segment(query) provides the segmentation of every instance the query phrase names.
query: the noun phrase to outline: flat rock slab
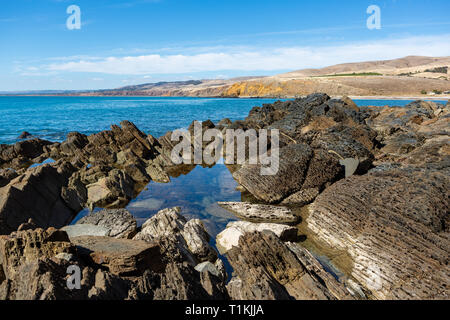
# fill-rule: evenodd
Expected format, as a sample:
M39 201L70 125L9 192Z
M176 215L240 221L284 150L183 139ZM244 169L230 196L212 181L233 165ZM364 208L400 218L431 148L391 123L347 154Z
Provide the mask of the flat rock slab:
M95 225L107 230L106 234L98 235L101 236L108 236L116 238L122 238L129 239L133 237L137 232L137 224L136 220L128 210L124 209L104 209L99 212L91 214L81 219L77 222L77 225Z
M198 264L194 269L201 273L206 271L216 276L216 277L220 277L220 274L215 265L208 261Z
M77 246L81 254L89 256L93 262L107 268L113 274L121 276L134 276L142 274L145 270L149 269L155 272L162 272L165 267L158 243L149 243L142 241L104 237L83 236L71 239L71 242Z
M277 223L289 224L293 224L299 221L300 217L296 216L289 208L280 206L267 205L246 203L244 202L218 202L219 206L231 212L239 218L252 222L258 223L262 222Z
M68 235L70 239L77 237L84 236L108 236L109 230L103 227L95 225L89 224L79 224L81 225L75 224L77 225L70 225L62 228L62 230L66 232Z
M285 225L270 223L254 223L242 221L237 221L235 222L231 222L227 225L226 229L217 235L216 242L217 247L220 253L224 254L232 248L238 246L240 237L247 233L255 232L272 231L280 240L285 241L295 241L297 238L298 228Z

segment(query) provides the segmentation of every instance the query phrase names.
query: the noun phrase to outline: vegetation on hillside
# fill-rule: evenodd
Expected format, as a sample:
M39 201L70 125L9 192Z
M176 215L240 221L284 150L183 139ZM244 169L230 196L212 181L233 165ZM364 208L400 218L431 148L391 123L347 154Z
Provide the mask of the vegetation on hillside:
M315 76L312 77L338 77L355 76L380 76L384 75L379 73L373 72L368 72L366 73L355 73L337 74L327 75Z

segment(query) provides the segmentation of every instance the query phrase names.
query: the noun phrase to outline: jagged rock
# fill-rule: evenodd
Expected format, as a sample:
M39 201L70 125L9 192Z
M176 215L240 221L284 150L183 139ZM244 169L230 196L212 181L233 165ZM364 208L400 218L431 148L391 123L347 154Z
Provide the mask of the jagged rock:
M62 187L61 192L61 196L67 204L74 212L78 212L82 210L86 205L88 198L87 190L85 185L82 181L80 177L80 173L81 172L77 171L69 178L68 185Z
M168 237L178 232L183 229L186 222L185 218L179 214L182 208L176 207L174 208L169 208L161 210L151 218L149 219L142 225L141 230L133 239L138 240L144 240L150 242L163 237Z
M106 229L107 231L105 235L106 236L129 239L133 238L137 231L137 223L135 219L130 212L125 209L105 209L98 212L89 214L89 215L82 218L76 224L89 224L99 226Z
M444 110L438 117L437 115L434 119L423 122L417 129L417 134L426 138L432 138L436 136L450 136L450 110L444 113Z
M217 271L218 269L219 275L219 279L223 281L223 285L224 284L228 281L228 274L225 267L224 263L221 258L218 258L214 264L214 265Z
M265 125L267 129L278 129L287 134L294 133L301 130L311 124L311 127L316 126L310 123L319 117L328 118L332 121L339 123L358 124L364 124L364 119L368 117L366 113L361 111L350 99L339 100L331 99L328 95L321 93L312 94L304 98L283 102L277 102L270 106L264 106L266 109L264 117L264 122L259 121L258 126ZM258 115L255 111L251 116ZM307 128L305 131L309 131Z
M54 300L58 299L67 300L76 298L78 290L68 290L66 283L66 270L67 266L62 266L49 258L44 258L31 261L17 266L17 271L16 275L0 283L0 300Z
M45 228L52 226L59 228L67 224L73 219L77 212L70 208L61 195L61 190L63 186L67 185L68 180L74 169L73 166L66 162L49 164L27 170L26 173L14 179L6 186L0 189L0 234L8 234L16 230L23 223L27 222L29 218L33 219L37 226Z
M319 189L317 188L307 188L309 189L304 189L297 192L288 197L281 202L281 204L286 205L292 205L294 204L299 206L303 206L310 203L316 198L319 193Z
M134 194L134 182L129 175L118 169L111 170L106 178L101 178L98 182L88 185L87 186L87 203L89 207L106 207L109 205L113 204L117 206L128 203L132 198Z
M271 232L245 234L240 238L238 247L232 248L227 254L228 259L234 270L235 276L227 286L231 298L238 300L270 300L275 299L279 300L300 299L304 300L315 299L324 300L349 298L340 294L346 291L333 288L340 285L336 282L332 283L333 289L328 289L329 278L322 279L319 273L305 267L293 252Z
M208 272L217 277L220 277L220 273L218 269L217 269L215 265L208 261L198 264L194 269L201 273L204 272Z
M360 109L353 100L352 101L349 97L345 96L341 98L341 99L346 105L352 109L357 112L361 110Z
M23 231L14 233L9 236L0 236L0 300L82 300L86 299L99 300L148 299L201 299L229 299L223 280L206 272L199 273L191 265L173 260L173 256L165 252L164 257L159 250L163 250L164 242L151 244L140 241L99 237L86 237L76 238L77 249L70 241L65 232L52 229L47 230L38 229L31 231ZM79 267L82 275L80 289L70 290L67 285L69 265Z
M416 101L404 107L385 107L378 112L373 114L367 121L367 124L377 132L380 137L388 136L399 130L403 130L408 127L412 127L419 125L423 122L434 118L434 112L435 104L431 102Z
M118 160L117 156L120 151L129 152L144 160L149 160L155 157L155 150L148 140L146 135L141 132L134 124L128 121L123 121L119 124L122 126L112 125L110 131L103 131L88 137L88 144L83 148L83 152L88 158L90 163L94 163L98 161L113 164Z
M145 165L142 161L136 161L133 163L124 165L124 172L130 176L136 183L140 183L144 185L148 183L151 179L146 170Z
M29 132L25 131L23 132L19 135L17 139L22 139L20 140L28 138L32 136Z
M357 173L362 174L366 173L372 164L374 158L373 150L375 143L376 133L365 127L350 127L339 125L328 130L313 138L309 145L316 150L319 149L329 153L335 155L337 160L343 160L347 158L351 158L360 162L357 168Z
M338 182L325 190L310 206L306 220L306 225L313 233L317 241L349 256L353 266L348 272L374 297L380 299L449 299L449 289L445 284L449 282L449 273L448 260L450 244L449 229L449 199L447 194L449 189L448 170L437 171L414 168L401 168L403 169L374 171L364 176L353 176Z
M218 202L219 206L231 212L240 218L252 222L256 222L285 223L289 224L299 222L299 217L292 213L290 209L286 207L278 206L255 204L248 203L242 202Z
M48 230L39 229L14 232L7 236L0 236L0 264L3 270L3 273L7 279L14 278L18 272L17 267L29 261L36 260L40 258L50 258L60 253L71 253L74 249L70 243L67 235L64 231L60 231L53 228L46 229Z
M427 140L419 147L415 149L400 159L402 164L406 165L410 164L422 167L433 166L433 165L442 168L448 168L450 165L450 136L438 136Z
M357 107L355 103L345 96L342 100L332 99L325 94L314 94L305 98L282 102L277 102L271 105L265 105L261 108L254 108L246 120L248 126L252 127L252 123L257 122L252 128L280 129L281 162L283 164L283 146L294 143L308 145L317 155L312 164L319 160L315 165L316 168L324 161L330 157L326 152L333 152L335 160L341 160L345 158L354 158L360 161L357 173L366 173L375 157L373 153L376 142L376 132L372 130L365 124L365 120L371 112ZM286 112L276 121L271 121L271 115L278 111ZM278 185L284 185L284 177L278 174L273 176L281 181ZM320 170L326 170L333 166L325 164ZM260 200L269 201L248 190ZM335 178L329 171L331 181L325 181L332 183ZM317 183L316 187L322 188L324 184ZM302 173L295 176L303 177ZM236 178L240 180L239 173ZM302 183L296 182L297 185Z
M87 136L77 132L70 132L67 136L66 140L59 145L59 149L62 154L67 155L79 155L82 151L83 148L88 144L88 140Z
M159 212L143 224L141 230L133 239L138 240L143 240L151 242L163 238L173 239L173 241L195 266L197 263L205 261L215 262L217 258L217 253L209 244L209 236L201 221L197 219L187 221L184 217L179 214L181 209L177 207L176 208L164 209Z
M296 227L292 227L284 225L271 223L254 223L242 221L237 221L228 223L226 229L217 235L216 240L216 244L218 249L221 254L224 254L228 251L233 247L238 246L240 237L247 233L257 232L261 232L265 230L271 231L278 237L283 241L297 241L297 236L298 230Z
M269 125L268 129L277 129L281 130L285 132L291 132L295 131L298 127L302 127L307 124L310 117L309 110L325 105L330 98L327 94L314 94L302 99L297 99L288 103L276 105L274 108L284 110L288 113L283 118Z
M15 170L11 169L0 169L0 188L5 186L12 180L18 176L17 172Z
M159 287L154 289L153 300L206 300L217 299L219 300L228 299L228 295L225 287L218 277L216 277L207 272L198 273L191 265L171 263L167 265L165 272L159 279Z
M13 145L0 145L0 168L5 168L20 169L28 167L31 163L31 160L36 158L42 155L45 151L46 146L53 144L48 141L35 138L18 142Z
M170 178L168 174L166 173L162 167L157 164L153 163L146 168L146 173L149 175L152 180L158 183L166 183L170 182Z
M311 149L306 145L300 144L285 147L280 150L280 156L277 175L261 176L260 165L245 165L233 174L234 179L256 197L267 202L272 203L279 201L300 189L305 177L308 165L313 153Z
M52 228L47 230L39 229L22 231L13 233L8 236L0 236L0 300L16 300L79 299L83 298L81 290L69 290L66 283L67 276L67 267L71 264L77 264L78 262L71 259L67 260L62 258L68 256L73 256L76 251L75 247L70 243L66 233Z
M302 189L317 188L322 188L325 184L334 182L337 179L342 176L343 169L335 155L320 149L315 151L305 144L293 144L280 149L278 167L278 172L274 175L269 175L265 176L261 175L261 165L245 165L240 169L233 173L235 180L257 198L269 203L277 203Z
M37 229L38 227L32 218L31 217L28 221L22 224L18 227L17 231L21 231Z
M348 284L343 285L340 281L336 280L330 272L326 271L322 265L308 250L297 243L287 242L286 244L290 250L294 253L296 257L306 269L308 273L312 275L316 278L322 283L324 283L327 288L331 293L331 294L339 299L350 299L357 298L364 299L366 298L363 292L354 283L351 288Z
M337 125L337 122L332 119L332 118L324 116L319 116L314 118L308 123L308 124L301 128L301 132L302 134L306 134L313 131L314 132L322 132Z
M448 150L448 146L450 139L450 130L448 129L450 124L450 110L439 108L434 103L428 104L424 104L415 103L416 108L412 107L402 113L402 111L395 108L392 110L383 109L380 114L381 119L376 118L372 119L370 123L375 129L379 131L379 139L383 147L379 151L377 155L378 163L395 161L404 164L411 164L423 166L428 166L432 164L443 167L448 166L450 159L450 153ZM392 123L399 118L403 120L398 123L389 131L383 127ZM405 112L408 116L405 120ZM421 121L417 121L420 117ZM383 121L387 121L386 125Z
M191 219L185 224L183 230L182 228L181 234L185 240L189 251L193 253L196 258L200 261L215 261L217 258L217 253L209 244L210 237L203 224L199 219Z

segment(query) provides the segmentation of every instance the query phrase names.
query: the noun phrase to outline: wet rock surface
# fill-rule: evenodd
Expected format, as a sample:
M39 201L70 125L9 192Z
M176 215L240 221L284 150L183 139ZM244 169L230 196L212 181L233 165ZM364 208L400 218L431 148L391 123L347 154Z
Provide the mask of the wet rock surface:
M104 228L107 230L106 236L129 239L133 237L137 232L137 223L135 219L130 212L124 209L105 209L100 211L89 215L80 219L77 223L79 225L87 224L94 225Z
M310 299L329 300L350 298L350 294L335 280L328 277L324 279L320 278L320 273L315 272L312 268L308 269L287 246L282 242L271 232L245 234L239 239L239 247L233 248L227 252L227 256L235 272L235 276L227 286L231 298L239 300L271 300ZM329 287L334 286L330 291Z
M13 145L0 145L0 168L10 168L18 170L28 167L34 160L44 154L52 143L48 141L36 138L33 139L21 141Z
M61 196L61 190L70 176L74 172L74 168L70 163L64 162L53 165L45 165L28 170L25 174L19 176L14 179L7 185L0 189L0 234L8 234L17 229L22 223L27 222L31 217L39 227L47 228L51 226L59 228L69 223L74 217L77 212L70 208Z
M285 241L296 241L298 237L298 228L290 226L272 223L254 223L242 221L238 221L234 222L230 222L227 226L226 229L217 235L216 239L216 243L217 247L221 254L224 254L228 251L234 247L238 247L240 237L247 233L269 231L273 232L280 240Z
M270 203L279 203L290 196L303 190L311 195L310 189L317 188L320 192L327 186L345 176L344 165L339 162L350 157L359 163L353 172L364 173L369 169L373 161L377 134L365 123L365 119L369 117L371 113L358 109L350 99L340 100L335 100L324 94L315 94L302 99L284 102L277 102L272 105L265 105L261 108L254 108L242 127L257 129L276 129L280 131L279 170L275 175L261 176L260 171L261 165L244 165L232 175L236 181L251 193L258 199ZM312 199L302 202L308 202Z
M81 255L92 261L93 263L115 275L122 276L141 275L147 270L158 272L163 272L165 265L160 250L157 244L152 244L142 241L137 241L125 239L113 239L106 237L88 236L72 237L71 242L76 246Z
M349 272L358 281L377 299L448 299L449 291L446 285L449 281L448 257L450 249L448 203L449 178L448 170L443 173L434 171L409 168L376 172L357 177L351 177L337 183L324 191L309 208L309 214L306 220L307 226L314 232L315 236L329 246L347 253L352 259Z
M233 121L225 119L216 124L208 120L202 123L202 131L213 128L222 131L229 129L279 130L280 142L277 150L269 143L269 153L279 151L276 175L261 175L261 166L247 163L228 166L246 202L220 204L245 221L232 222L217 238L218 246L228 259L235 272L230 280L201 220L185 218L179 208L169 208L160 211L138 228L136 221L124 208L150 181L165 183L192 170L195 166L174 166L170 154L177 142L171 141L171 132L157 139L140 131L132 122L124 121L108 130L88 136L72 131L61 144L30 137L13 145L0 145L0 299L7 299L366 299L449 299L449 234L450 106L431 102L416 101L404 107L358 107L350 98L334 99L325 94L313 94L308 97L254 107L245 120ZM82 273L81 290L69 290L67 267L77 265ZM83 208L106 208L81 219L76 225L67 226ZM316 243L316 252L297 240L298 229L307 233L300 238ZM323 248L330 256L332 268L319 259ZM330 272L337 267L344 277ZM299 229L288 225L300 223Z
M19 231L6 236L0 236L0 298L17 300L94 299L122 300L127 299L171 299L188 300L228 299L222 262L216 262L214 265L195 269L196 265L189 264L180 251L180 245L172 235L167 234L156 241L149 242L140 240L120 239L109 237L85 236L69 238L66 232L51 228L47 230L39 229ZM70 282L68 268L79 268L81 277L80 288L72 290L68 284Z
M300 217L296 216L289 208L281 206L266 205L260 204L256 204L241 202L218 202L219 206L228 210L233 213L238 217L245 220L252 222L264 222L281 223L294 224L299 221Z
M188 221L180 214L181 209L177 207L175 208L165 209L160 211L142 225L141 231L137 233L133 239L138 240L142 240L150 242L166 237L173 237L178 246L180 251L184 254L185 258L194 265L205 261L209 261L214 263L217 259L217 253L209 244L210 237L201 221L197 219L193 219Z

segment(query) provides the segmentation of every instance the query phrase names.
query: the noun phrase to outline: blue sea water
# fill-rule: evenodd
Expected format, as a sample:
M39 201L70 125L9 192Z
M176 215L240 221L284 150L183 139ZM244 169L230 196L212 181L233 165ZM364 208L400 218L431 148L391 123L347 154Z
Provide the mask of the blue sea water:
M36 97L22 96L0 96L0 143L13 144L22 131L27 131L35 136L52 141L60 141L64 140L68 132L77 131L86 134L90 134L108 129L111 124L116 124L125 119L133 122L143 131L158 137L171 130L187 127L194 120L203 121L209 119L215 122L227 117L233 120L242 119L247 116L252 107L274 102L274 99L233 99L211 98L134 97L50 97L40 96ZM400 100L354 100L359 105L405 105L412 101Z
M198 98L164 98L106 97L40 97L0 97L0 143L15 143L21 132L26 131L35 136L52 141L60 141L64 140L68 132L77 131L87 135L109 129L112 124L118 124L123 120L128 120L133 122L145 133L158 137L171 130L185 128L194 120L203 121L209 119L215 122L227 117L232 120L243 119L254 106L275 101L270 99L220 99Z

